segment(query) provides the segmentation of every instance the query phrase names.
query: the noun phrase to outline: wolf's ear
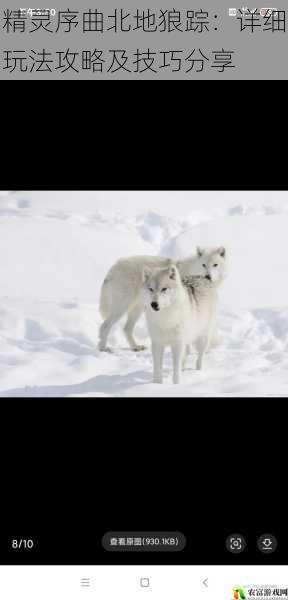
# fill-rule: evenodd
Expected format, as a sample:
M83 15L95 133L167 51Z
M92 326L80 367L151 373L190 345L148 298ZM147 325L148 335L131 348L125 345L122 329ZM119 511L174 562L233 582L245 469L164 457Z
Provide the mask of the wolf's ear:
M219 253L221 257L225 258L226 252L226 251L225 247L221 246L218 250Z
M177 271L175 266L171 266L169 270L169 278L173 280L175 280L177 275Z
M198 246L196 248L198 256L199 257L201 257L203 255L204 251L204 249Z
M152 271L149 267L145 266L143 269L142 277L142 281L145 283L150 277L152 273Z

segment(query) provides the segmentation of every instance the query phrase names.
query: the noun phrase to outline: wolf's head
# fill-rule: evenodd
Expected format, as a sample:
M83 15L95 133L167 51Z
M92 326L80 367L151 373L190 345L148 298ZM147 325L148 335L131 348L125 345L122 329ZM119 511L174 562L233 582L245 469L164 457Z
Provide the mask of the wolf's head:
M203 248L198 246L197 248L198 268L199 274L203 276L214 283L221 283L226 273L226 251L223 246L216 248Z
M144 303L147 308L157 312L158 311L171 305L175 301L177 294L177 288L182 287L180 276L178 271L176 265L172 264L168 267L164 268L156 268L152 269L149 267L144 267L143 272L143 284L142 295Z

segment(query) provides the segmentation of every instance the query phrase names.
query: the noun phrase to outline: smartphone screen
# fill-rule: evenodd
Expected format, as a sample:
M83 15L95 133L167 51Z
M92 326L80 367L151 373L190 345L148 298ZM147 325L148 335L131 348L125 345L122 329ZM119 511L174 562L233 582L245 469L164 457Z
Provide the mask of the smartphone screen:
M0 543L0 597L6 600L38 600L72 598L126 599L144 598L240 600L288 597L285 470L281 466L286 444L286 422L282 410L288 395L287 355L288 333L287 243L288 191L154 190L25 190L0 191L0 390L2 413L1 454L8 473L3 476Z

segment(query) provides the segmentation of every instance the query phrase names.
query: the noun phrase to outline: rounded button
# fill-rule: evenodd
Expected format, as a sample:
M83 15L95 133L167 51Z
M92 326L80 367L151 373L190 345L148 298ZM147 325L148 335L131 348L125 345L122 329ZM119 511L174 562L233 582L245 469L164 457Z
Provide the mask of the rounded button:
M246 542L244 538L241 534L230 534L226 540L226 549L232 553L237 554L242 553L246 546Z
M270 534L263 534L258 538L257 542L257 546L260 551L265 554L269 554L275 551L277 547L278 543L276 537Z

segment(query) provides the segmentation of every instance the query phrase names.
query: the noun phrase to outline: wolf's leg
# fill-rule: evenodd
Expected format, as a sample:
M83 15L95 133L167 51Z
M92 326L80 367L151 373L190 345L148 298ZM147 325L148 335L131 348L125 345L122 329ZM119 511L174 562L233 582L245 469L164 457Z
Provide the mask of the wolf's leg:
M215 327L211 336L209 345L209 349L212 348L217 347L221 342L221 336L218 330L217 331L217 327Z
M209 336L206 335L202 337L197 341L198 359L197 357L196 367L197 371L202 369L203 357L209 346L210 340Z
M129 309L127 321L124 328L124 332L127 340L130 347L133 351L140 351L145 349L145 346L137 344L137 343L133 335L134 328L137 321L140 317L144 309L140 303L136 305L130 310Z
M120 304L112 315L111 315L101 324L99 332L99 343L98 347L100 351L108 351L107 344L107 339L111 329L114 324L124 315L128 308L126 304Z
M190 345L186 345L184 349L182 360L182 370L184 370L186 365L188 355L191 353Z
M173 383L176 384L180 383L181 364L183 358L183 354L185 350L185 346L182 343L178 342L180 343L173 344L171 348L172 348L173 364Z
M153 382L156 383L163 383L162 366L163 361L164 347L160 344L158 344L152 341L152 345L153 365Z

